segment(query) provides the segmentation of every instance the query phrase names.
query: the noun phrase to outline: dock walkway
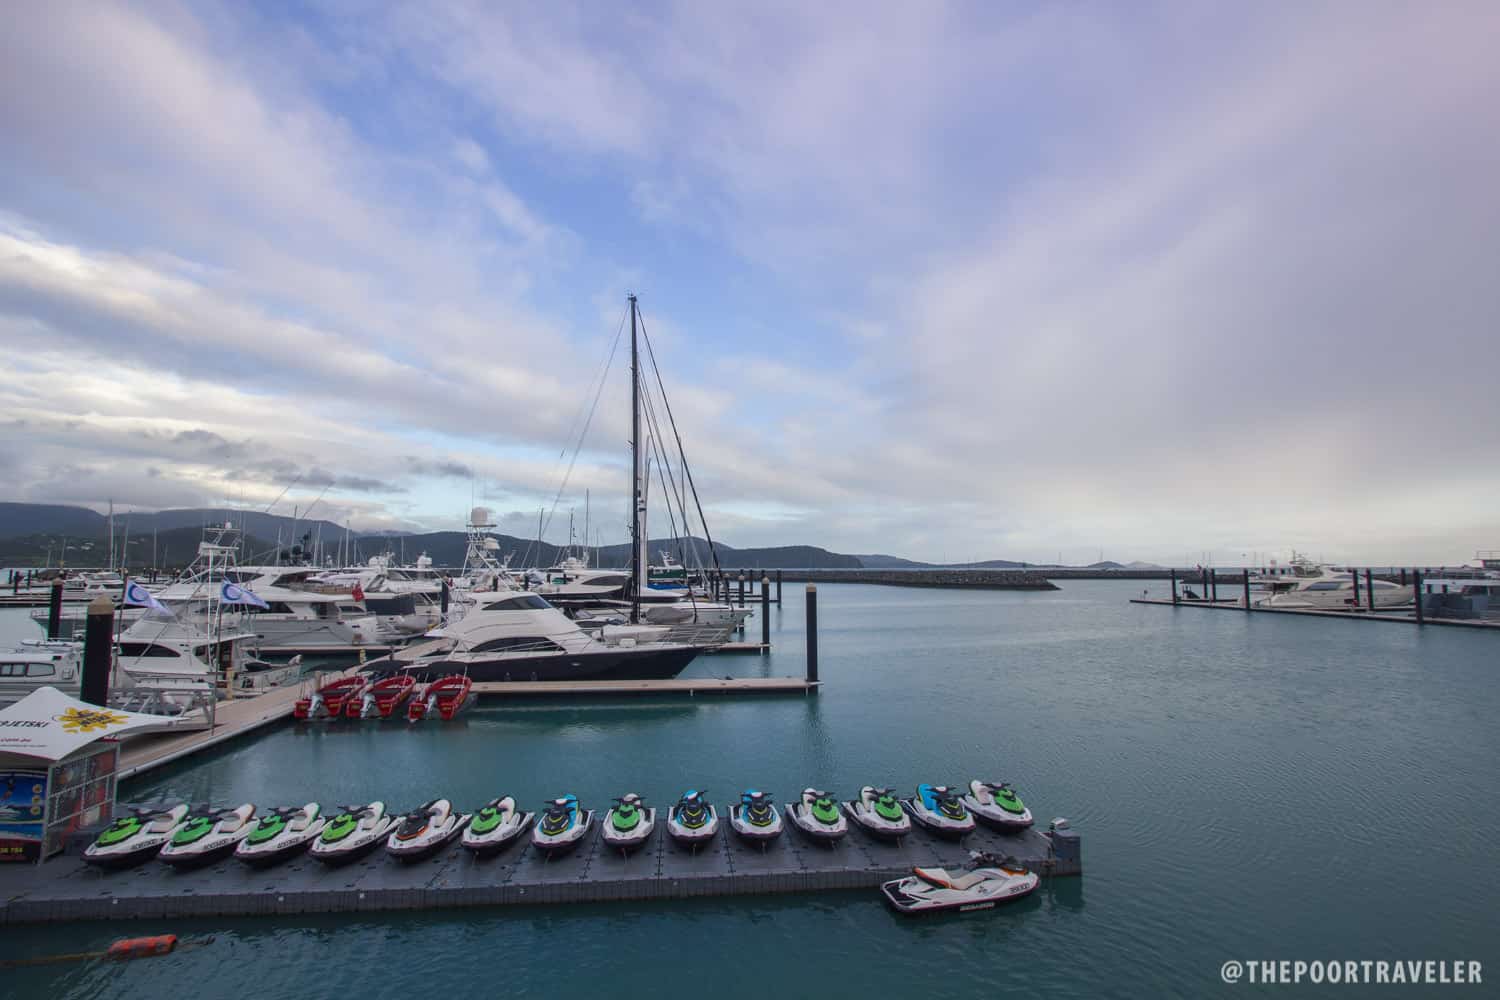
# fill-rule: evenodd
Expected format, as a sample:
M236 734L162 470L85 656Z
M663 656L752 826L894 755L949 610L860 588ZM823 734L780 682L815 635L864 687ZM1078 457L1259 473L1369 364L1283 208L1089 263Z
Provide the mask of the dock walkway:
M1354 610L1342 611L1334 610L1275 608L1255 606L1251 609L1253 614L1274 614L1307 617L1433 625L1487 629L1500 628L1500 622L1480 619L1460 619L1435 617L1429 614L1419 623L1414 614L1395 614ZM1221 609L1245 612L1244 598L1209 600L1181 600L1175 603L1171 599L1132 598L1129 603L1147 605Z
M514 846L493 859L478 860L456 843L429 860L405 866L380 852L346 867L329 869L306 854L269 870L253 870L232 858L197 871L176 871L154 860L124 872L104 872L87 867L73 854L38 865L0 869L0 924L50 921L162 919L396 910L446 907L633 900L865 889L910 873L912 866L961 866L971 849L1012 855L1041 875L1080 875L1083 869L1076 831L1067 831L1070 842L1054 854L1050 838L1034 829L1014 835L980 829L957 845L916 831L897 846L881 843L855 830L830 848L812 843L790 828L764 851L741 842L726 830L694 855L670 842L662 821L649 844L626 858L604 845L596 832L572 854L548 860L528 844Z

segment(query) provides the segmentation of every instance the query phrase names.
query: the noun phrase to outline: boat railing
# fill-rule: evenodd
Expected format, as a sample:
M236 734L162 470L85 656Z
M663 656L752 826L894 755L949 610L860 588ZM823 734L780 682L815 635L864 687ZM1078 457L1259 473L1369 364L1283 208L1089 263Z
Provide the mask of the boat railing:
M711 648L721 646L730 641L734 628L732 624L684 623L671 626L661 641Z

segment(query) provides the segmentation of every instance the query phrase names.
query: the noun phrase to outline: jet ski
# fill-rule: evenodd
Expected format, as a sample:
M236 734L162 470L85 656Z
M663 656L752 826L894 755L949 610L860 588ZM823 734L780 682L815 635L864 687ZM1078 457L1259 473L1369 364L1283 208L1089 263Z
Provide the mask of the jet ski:
M844 808L849 817L866 832L880 839L897 840L911 833L912 821L891 789L864 785L858 799L845 802Z
M719 822L715 807L707 803L704 791L690 790L668 810L668 832L672 839L681 845L694 849L712 840L718 832Z
M737 835L748 842L760 844L764 850L764 845L780 836L784 827L780 814L775 807L769 794L751 789L742 793L740 802L729 809L731 826Z
M255 825L251 821L256 809L249 803L230 810L197 812L192 814L174 830L168 841L157 856L163 861L175 867L188 868L209 864L233 852L239 843L247 837Z
M975 820L965 807L960 795L950 787L922 784L917 787L917 796L902 801L913 819L931 832L946 839L958 840L975 830Z
M83 853L85 863L101 868L118 869L130 867L143 862L156 855L187 816L189 806L181 803L165 811L133 810L130 815L116 818Z
M989 826L1002 830L1017 830L1029 827L1033 824L1033 816L1016 795L1014 789L1006 782L991 783L975 780L970 783L970 792L963 797L963 803L975 818Z
M570 794L551 801L532 829L532 842L535 848L545 853L549 858L554 853L563 853L576 847L592 829L593 811L580 810L576 796Z
M811 839L830 844L844 837L848 829L847 822L837 803L829 793L808 788L802 794L799 802L786 806L785 810L787 817L800 831Z
M385 805L377 801L363 806L344 806L329 819L322 832L310 847L310 854L316 859L330 865L340 865L363 856L380 844L396 820L387 815Z
M413 862L430 856L458 836L469 819L468 815L454 814L450 800L439 799L428 802L408 813L398 821L390 833L386 843L386 850L393 857L404 862Z
M616 805L608 811L601 826L601 836L606 844L625 854L643 845L652 836L657 810L653 807L647 807L637 793L629 793L616 800Z
M900 913L917 914L952 910L967 911L993 908L999 903L1019 899L1031 893L1039 882L1039 876L1029 871L1012 857L1003 857L971 851L971 861L961 870L955 872L939 868L914 867L912 876L882 883L881 892L889 905Z
M305 850L322 831L327 822L316 802L299 807L281 807L265 814L236 848L235 855L239 860L256 867L266 867L283 861Z
M517 810L514 797L506 796L491 800L477 810L463 832L461 841L462 846L480 856L497 853L516 841L530 826L536 814L529 812L523 813Z

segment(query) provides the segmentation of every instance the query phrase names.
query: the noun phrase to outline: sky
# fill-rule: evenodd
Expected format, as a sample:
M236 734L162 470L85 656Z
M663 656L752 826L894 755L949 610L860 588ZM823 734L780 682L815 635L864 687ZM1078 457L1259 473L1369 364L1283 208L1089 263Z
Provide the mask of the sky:
M608 544L627 536L629 383L616 337L634 291L714 536L737 546L804 544L946 562L989 558L1233 563L1299 551L1346 563L1456 563L1500 544L1500 334L1500 60L1500 6L1492 3L750 4L263 3L62 1L14 10L0 43L0 499L99 507L269 506L373 529L453 530L481 503L515 534L534 533L539 508L554 510L548 540L566 542L572 509Z

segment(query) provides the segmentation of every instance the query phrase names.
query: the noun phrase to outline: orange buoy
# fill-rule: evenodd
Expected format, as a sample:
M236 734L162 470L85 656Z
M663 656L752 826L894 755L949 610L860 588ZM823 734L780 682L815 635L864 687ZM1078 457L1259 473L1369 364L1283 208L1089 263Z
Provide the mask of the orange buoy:
M125 939L115 942L107 949L106 956L112 959L124 960L168 954L175 949L178 939L175 933L155 936Z

